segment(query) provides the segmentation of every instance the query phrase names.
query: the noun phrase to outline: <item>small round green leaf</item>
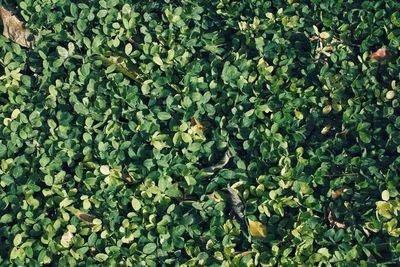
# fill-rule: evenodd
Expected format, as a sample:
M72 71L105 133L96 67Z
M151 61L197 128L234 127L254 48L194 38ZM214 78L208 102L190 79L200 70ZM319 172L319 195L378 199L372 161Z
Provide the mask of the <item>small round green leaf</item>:
M163 121L171 119L173 117L167 112L159 112L157 115L158 118Z
M143 253L148 254L149 254L153 253L156 249L156 247L157 247L155 243L150 243L146 244L143 248Z

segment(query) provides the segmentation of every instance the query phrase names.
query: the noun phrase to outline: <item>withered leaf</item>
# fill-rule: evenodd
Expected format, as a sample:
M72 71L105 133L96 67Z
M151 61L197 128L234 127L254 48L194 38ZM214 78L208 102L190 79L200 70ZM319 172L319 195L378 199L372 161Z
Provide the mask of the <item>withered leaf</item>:
M244 210L244 205L241 199L236 191L228 183L227 188L227 189L229 193L231 207L234 212L240 219L244 219L243 208Z
M214 174L214 172L224 167L229 161L232 155L230 154L229 150L227 150L222 159L217 163L211 166L207 167L201 170L204 172L209 175L210 175Z
M335 200L341 196L344 191L344 189L343 188L333 191L332 192L332 199Z
M24 23L21 21L9 11L3 7L0 7L0 16L2 20L3 28L3 35L7 38L16 43L24 47L33 48L34 44L34 37L29 30L25 28Z
M390 51L385 48L381 48L371 54L370 57L370 58L378 61L382 61L390 59L392 56L390 52Z
M249 230L250 234L254 237L265 237L267 233L267 231L265 225L258 221L255 221L249 220Z
M348 227L343 223L339 222L338 222L331 210L330 209L328 216L328 220L330 224L330 227L333 228L340 229L344 229Z
M93 221L95 218L91 215L81 211L77 210L75 213L75 216L79 218L82 222L89 226L94 226Z
M102 55L98 55L97 57L96 55L96 59L100 60L104 66L108 67L109 66L114 65L116 66L115 70L120 73L131 79L139 84L142 84L143 80L140 76L140 74L136 68L136 67L132 66L132 64L127 63L122 57L114 56L107 57Z
M205 129L205 126L200 123L193 115L191 118L191 127L192 127L201 131L205 131L206 127Z
M132 181L133 181L131 176L128 174L124 174L123 177L128 183L132 183Z

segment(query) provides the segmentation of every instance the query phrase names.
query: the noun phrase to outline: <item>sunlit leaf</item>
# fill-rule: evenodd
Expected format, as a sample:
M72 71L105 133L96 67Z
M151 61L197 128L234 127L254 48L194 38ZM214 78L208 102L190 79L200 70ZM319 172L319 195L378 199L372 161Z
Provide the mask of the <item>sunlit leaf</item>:
M248 225L249 223L249 230L250 234L254 237L266 237L267 232L266 227L264 224L258 221L255 221L249 220Z

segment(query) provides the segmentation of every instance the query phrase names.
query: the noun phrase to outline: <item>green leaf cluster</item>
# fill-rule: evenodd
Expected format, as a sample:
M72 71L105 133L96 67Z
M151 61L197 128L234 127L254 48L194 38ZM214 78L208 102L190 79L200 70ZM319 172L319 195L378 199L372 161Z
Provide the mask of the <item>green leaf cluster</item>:
M397 263L400 256L400 178L400 123L399 88L400 5L398 1L265 0L217 1L166 0L152 1L104 0L96 1L0 0L0 4L14 11L37 37L35 48L29 51L0 35L0 265L31 266L312 266L388 266ZM258 238L249 239L247 226L235 216L227 186L235 186L235 201L240 204L240 216L256 225ZM393 54L392 59L380 62L370 59L367 55L384 46Z

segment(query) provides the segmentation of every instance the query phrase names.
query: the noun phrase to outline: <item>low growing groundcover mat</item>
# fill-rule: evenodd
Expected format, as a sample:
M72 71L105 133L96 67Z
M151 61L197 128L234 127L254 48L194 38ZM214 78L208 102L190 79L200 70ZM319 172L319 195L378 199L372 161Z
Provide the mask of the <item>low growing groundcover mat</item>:
M357 1L353 0L166 0L150 1L106 0L94 1L72 0L0 0L1 33L0 40L0 266L347 266L398 266L400 254L400 156L400 59L400 3L396 0Z

